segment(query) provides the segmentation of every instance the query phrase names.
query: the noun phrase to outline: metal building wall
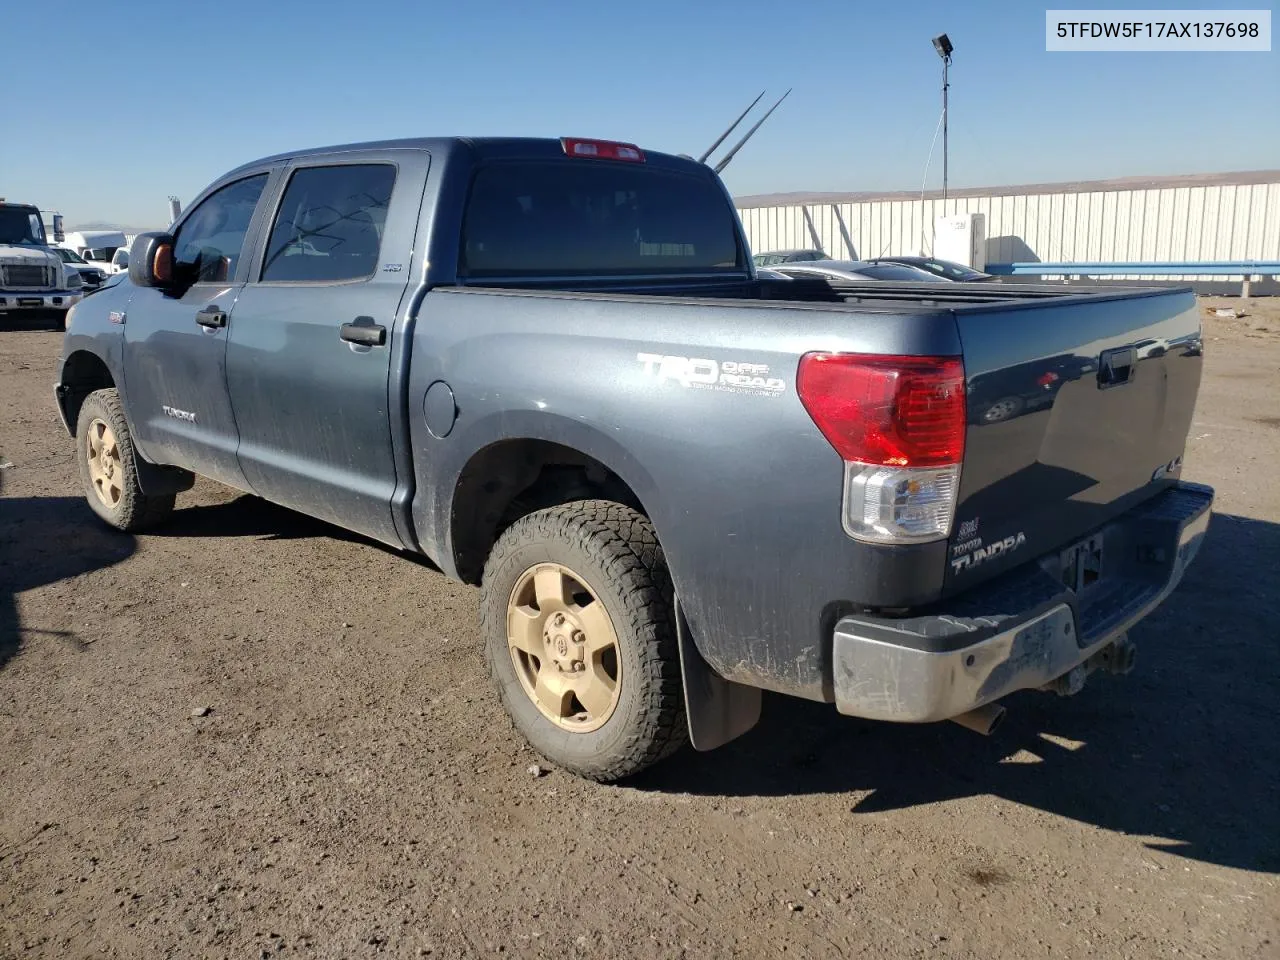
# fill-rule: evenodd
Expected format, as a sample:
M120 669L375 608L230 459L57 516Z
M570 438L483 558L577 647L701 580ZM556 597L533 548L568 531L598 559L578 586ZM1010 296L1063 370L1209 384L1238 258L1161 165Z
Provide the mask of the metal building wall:
M988 263L1026 262L1111 262L1280 260L1280 183L1184 185L1151 189L1089 190L1086 183L1076 190L1040 193L1007 193L918 200L871 200L764 206L745 205L739 210L753 253L818 245L834 257L850 259L931 252L933 219L945 213L982 212L986 218ZM1226 279L1188 276L1175 279Z

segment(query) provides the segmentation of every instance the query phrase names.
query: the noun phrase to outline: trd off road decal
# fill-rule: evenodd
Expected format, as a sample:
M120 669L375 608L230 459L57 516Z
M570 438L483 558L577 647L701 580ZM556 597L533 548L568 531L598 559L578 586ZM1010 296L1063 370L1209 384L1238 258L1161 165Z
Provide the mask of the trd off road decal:
M662 382L673 381L684 387L757 396L779 396L785 392L787 383L781 378L770 376L770 367L766 364L638 353L636 359L644 365L644 373Z

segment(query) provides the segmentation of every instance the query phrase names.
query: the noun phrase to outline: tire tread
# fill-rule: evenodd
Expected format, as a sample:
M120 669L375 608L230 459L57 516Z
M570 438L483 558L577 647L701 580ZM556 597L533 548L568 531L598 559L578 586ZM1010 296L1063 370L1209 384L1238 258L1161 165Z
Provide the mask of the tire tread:
M118 392L114 387L93 391L85 399L81 407L77 425L77 456L80 474L86 498L94 512L106 522L124 532L135 533L151 529L166 520L174 509L176 496L172 494L149 496L143 493L138 483L137 458L128 424ZM107 421L116 437L125 476L122 488L122 499L117 511L109 514L102 509L88 476L88 466L80 443L89 421L96 416Z
M637 639L644 700L636 721L610 757L590 764L574 764L551 758L576 773L605 783L627 777L670 756L688 741L669 570L651 522L627 505L605 500L575 501L531 513L517 521L500 536L487 562L482 590L489 587L494 568L514 550L533 543L555 541L575 543L605 571L623 605L625 622L616 629ZM487 597L481 605L481 627L487 639L497 630L505 637L506 598ZM486 643L489 671L500 692L504 689L493 643Z

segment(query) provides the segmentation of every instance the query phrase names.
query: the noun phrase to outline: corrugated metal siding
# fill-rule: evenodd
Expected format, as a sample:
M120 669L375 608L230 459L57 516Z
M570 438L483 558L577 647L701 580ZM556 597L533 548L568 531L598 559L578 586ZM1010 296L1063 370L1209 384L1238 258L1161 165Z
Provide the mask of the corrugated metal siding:
M931 252L934 217L947 213L980 212L987 218L987 262L1084 262L1280 260L1280 182L1263 183L1194 185L1149 189L971 196L947 199L897 200L748 207L739 211L754 253L813 246L815 242L834 257L850 259ZM1175 279L1224 280L1220 277L1184 277Z

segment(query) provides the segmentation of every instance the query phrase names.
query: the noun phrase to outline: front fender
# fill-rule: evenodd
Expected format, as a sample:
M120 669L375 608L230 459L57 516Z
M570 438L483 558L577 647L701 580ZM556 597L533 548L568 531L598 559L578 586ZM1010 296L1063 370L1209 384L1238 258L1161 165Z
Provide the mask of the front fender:
M119 392L127 414L128 406L124 373L124 323L131 294L120 287L112 287L80 302L68 312L64 337L55 386L55 396L60 418L69 435L74 435L78 404L71 406L77 385L82 383L94 390L109 384L91 380L87 372L93 365L86 362L86 358L93 358L104 371L112 386Z

